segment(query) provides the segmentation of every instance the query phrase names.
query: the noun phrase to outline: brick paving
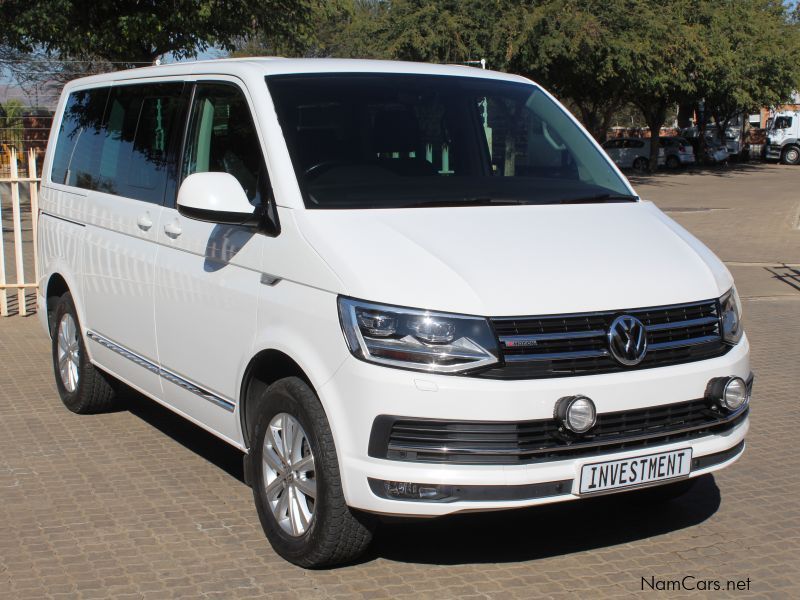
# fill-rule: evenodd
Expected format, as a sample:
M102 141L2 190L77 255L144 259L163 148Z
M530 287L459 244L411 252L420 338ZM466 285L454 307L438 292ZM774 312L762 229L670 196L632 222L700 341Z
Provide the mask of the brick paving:
M35 317L0 319L0 598L448 598L615 597L641 594L642 578L681 579L750 580L750 591L715 593L714 597L797 597L800 584L800 441L796 394L800 378L800 293L794 264L800 263L800 233L791 217L800 207L800 168L751 167L721 173L662 175L638 181L638 189L673 215L736 266L757 377L747 453L734 467L705 478L689 495L659 510L648 509L621 495L540 508L382 526L370 553L358 564L326 571L305 571L277 558L260 530L249 489L242 481L240 454L140 395L128 396L128 410L103 415L76 416L62 407L55 391L49 357L49 344ZM767 180L770 190L756 193Z

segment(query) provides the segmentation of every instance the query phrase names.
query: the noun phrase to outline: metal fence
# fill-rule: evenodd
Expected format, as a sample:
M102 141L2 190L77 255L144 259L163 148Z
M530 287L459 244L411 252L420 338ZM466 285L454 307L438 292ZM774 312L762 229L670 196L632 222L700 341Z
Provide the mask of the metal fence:
M38 207L38 187L40 179L37 173L37 150L32 148L27 151L23 163L26 173L21 173L19 156L15 148L7 152L8 176L0 175L0 220L2 231L0 242L0 316L5 317L14 314L24 316L30 313L35 305L35 293L38 283L38 266L36 258ZM12 270L14 275L13 281L9 280Z

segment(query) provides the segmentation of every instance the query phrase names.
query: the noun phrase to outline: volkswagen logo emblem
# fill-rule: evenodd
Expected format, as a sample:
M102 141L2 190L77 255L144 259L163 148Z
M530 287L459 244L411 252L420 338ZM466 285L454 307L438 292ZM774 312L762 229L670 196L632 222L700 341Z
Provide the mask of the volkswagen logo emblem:
M647 335L645 327L641 321L635 317L628 315L623 315L616 318L612 323L608 332L609 349L613 357L621 364L627 366L633 366L639 364L645 357L647 350Z

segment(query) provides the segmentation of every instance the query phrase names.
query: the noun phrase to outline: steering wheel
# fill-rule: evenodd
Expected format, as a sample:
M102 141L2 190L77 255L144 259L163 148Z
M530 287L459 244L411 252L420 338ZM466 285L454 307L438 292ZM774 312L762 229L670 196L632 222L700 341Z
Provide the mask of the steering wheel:
M324 171L336 166L347 164L345 160L333 159L331 160L327 160L321 161L312 165L304 170L304 174L307 176L315 176L320 174Z

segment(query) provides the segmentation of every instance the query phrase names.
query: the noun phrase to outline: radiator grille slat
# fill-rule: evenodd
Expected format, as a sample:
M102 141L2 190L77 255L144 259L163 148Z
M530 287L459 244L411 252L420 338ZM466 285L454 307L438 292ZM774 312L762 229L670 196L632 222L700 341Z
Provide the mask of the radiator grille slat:
M479 377L501 379L527 379L597 374L672 365L712 358L725 354L729 348L721 339L717 299L700 302L671 306L580 314L531 317L499 317L490 319L497 335L502 360L501 364L474 374ZM622 314L633 315L642 321L647 331L648 351L643 361L634 367L620 365L608 351L607 331L615 318Z

